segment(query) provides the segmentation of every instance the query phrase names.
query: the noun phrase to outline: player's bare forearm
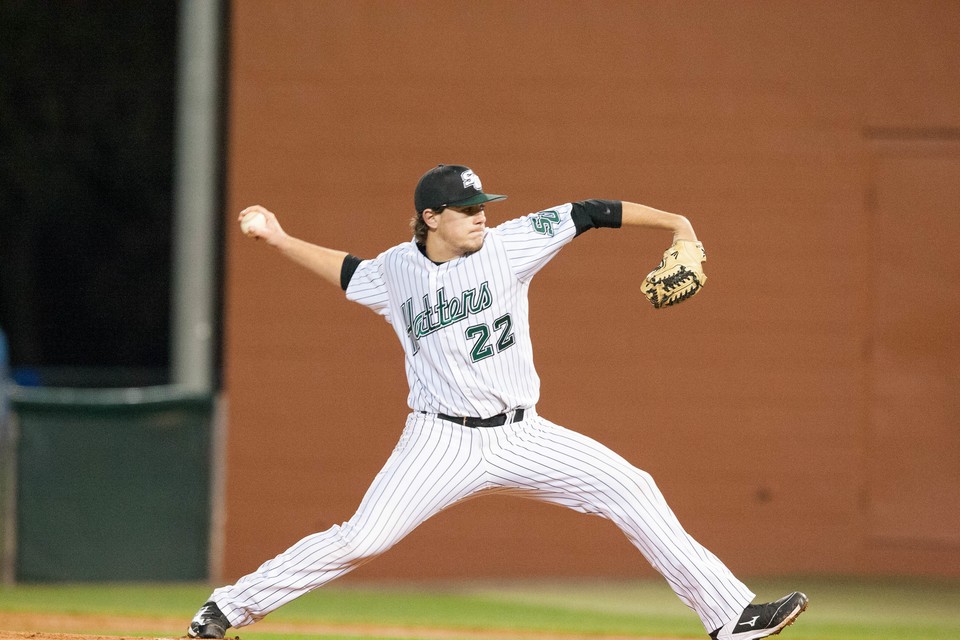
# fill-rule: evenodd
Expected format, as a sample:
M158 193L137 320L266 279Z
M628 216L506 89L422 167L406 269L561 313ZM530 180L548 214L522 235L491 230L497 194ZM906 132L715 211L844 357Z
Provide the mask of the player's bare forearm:
M622 226L636 226L669 230L673 233L673 241L682 240L697 240L696 234L689 220L684 216L660 210L644 205L622 201Z
M348 253L316 245L288 235L275 245L283 255L300 265L320 276L325 280L339 287L341 271L344 260Z
M239 216L241 228L248 237L264 241L289 259L313 272L332 284L339 286L342 265L347 253L342 251L334 250L304 241L289 235L282 229L274 213L259 205L254 205L243 210Z

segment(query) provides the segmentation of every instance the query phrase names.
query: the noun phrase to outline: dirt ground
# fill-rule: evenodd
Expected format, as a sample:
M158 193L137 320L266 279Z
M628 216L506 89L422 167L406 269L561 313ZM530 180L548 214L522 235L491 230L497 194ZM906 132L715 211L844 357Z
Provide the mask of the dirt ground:
M0 613L0 640L165 640L185 637L185 627L188 622L181 619L68 614L56 615L25 613ZM256 632L282 634L348 635L387 638L414 638L429 640L672 640L665 638L643 638L635 636L561 634L531 631L476 630L366 625L301 623L264 621L256 625ZM157 635L141 636L126 635L130 629L145 630L156 630ZM242 631L230 629L228 638L242 638ZM81 634L82 630L96 630L100 634L117 634L108 636Z

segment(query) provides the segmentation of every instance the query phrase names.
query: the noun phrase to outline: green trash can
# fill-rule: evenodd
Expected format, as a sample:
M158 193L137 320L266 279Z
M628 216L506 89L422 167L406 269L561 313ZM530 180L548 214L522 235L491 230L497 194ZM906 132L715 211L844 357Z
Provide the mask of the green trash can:
M210 521L211 433L214 415L214 396L169 386L119 389L74 389L13 386L9 397L17 426L16 477L16 543L15 578L18 582L151 581L203 580L207 578Z

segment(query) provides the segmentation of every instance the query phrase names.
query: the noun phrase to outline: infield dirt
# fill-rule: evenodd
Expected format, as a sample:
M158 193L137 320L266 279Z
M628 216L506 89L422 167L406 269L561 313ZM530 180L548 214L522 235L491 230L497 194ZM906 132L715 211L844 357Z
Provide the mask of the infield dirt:
M176 618L113 616L68 614L0 613L0 640L165 640L185 637L185 627L188 621ZM328 624L264 621L256 625L256 632L284 635L344 636L436 640L684 640L680 638L647 638L635 636L592 634L569 634L529 631L433 628L346 624ZM152 635L129 635L130 630L157 630ZM231 629L228 633L227 638L243 638L243 632ZM96 634L81 634L77 630L96 629Z

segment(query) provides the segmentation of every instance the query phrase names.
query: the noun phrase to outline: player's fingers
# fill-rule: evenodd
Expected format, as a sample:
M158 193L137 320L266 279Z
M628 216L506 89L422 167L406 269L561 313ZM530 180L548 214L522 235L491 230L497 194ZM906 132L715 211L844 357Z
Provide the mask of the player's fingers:
M246 215L250 213L257 212L265 214L265 215L269 213L263 206L259 205L254 205L247 207L240 212L238 216L238 221L243 219Z

